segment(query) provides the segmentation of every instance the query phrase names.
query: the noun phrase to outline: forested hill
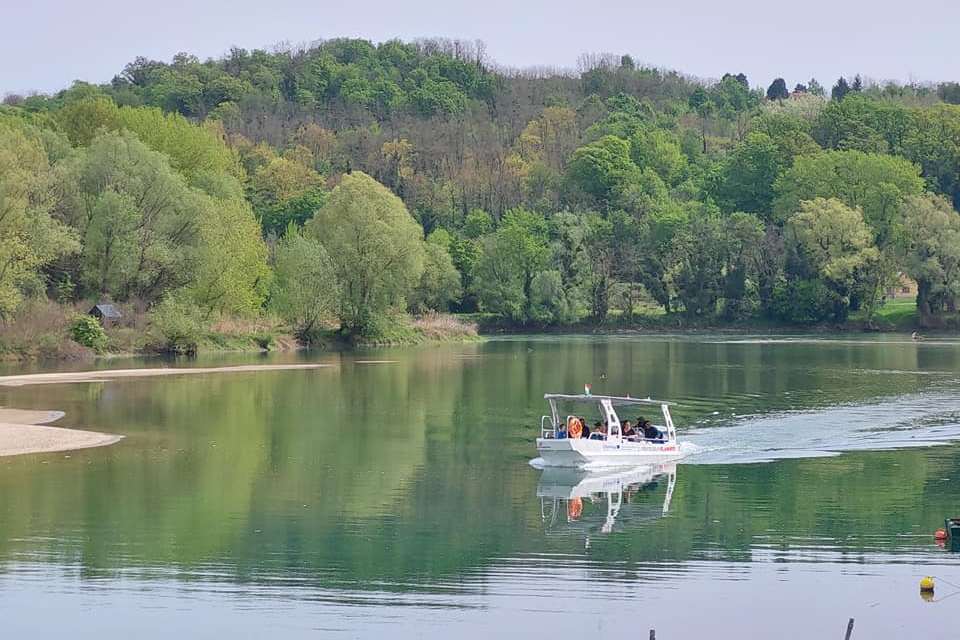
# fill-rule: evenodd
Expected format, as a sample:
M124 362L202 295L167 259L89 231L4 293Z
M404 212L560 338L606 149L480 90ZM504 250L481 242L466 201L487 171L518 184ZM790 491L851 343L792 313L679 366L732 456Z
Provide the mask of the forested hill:
M793 323L841 322L858 309L868 321L902 273L918 281L922 321L934 324L954 315L960 288L960 106L960 85L879 85L856 79L777 79L765 90L734 69L715 82L636 65L630 56L582 55L578 71L498 69L481 44L441 40L381 43L344 39L275 52L234 49L223 58L205 61L180 53L169 63L137 58L101 87L80 82L52 96L7 96L0 111L0 195L11 214L0 218L0 315L9 319L38 294L67 304L100 297L157 308L200 309L205 320L223 314L277 314L302 332L337 321L352 331L366 332L385 309L477 311L518 323L609 322L653 305L688 318L766 318ZM349 231L385 255L397 238L376 236L377 225L389 221L410 244L381 263L348 248ZM361 275L357 263L373 265Z

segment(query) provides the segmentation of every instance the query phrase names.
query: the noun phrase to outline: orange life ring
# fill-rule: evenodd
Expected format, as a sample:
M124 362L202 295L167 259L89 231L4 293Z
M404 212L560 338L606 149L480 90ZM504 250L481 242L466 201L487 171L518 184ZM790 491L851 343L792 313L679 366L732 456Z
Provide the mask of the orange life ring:
M568 521L578 520L581 516L583 508L583 503L581 498L577 497L569 500L567 504L567 511Z
M583 431L583 424L579 419L571 416L568 420L567 427L567 437L575 439L581 438Z

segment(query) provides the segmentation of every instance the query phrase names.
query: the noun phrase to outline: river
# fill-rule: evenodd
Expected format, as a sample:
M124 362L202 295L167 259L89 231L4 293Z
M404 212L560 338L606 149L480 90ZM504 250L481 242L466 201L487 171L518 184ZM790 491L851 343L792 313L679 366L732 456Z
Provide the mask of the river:
M934 543L932 532L960 510L960 340L913 341L900 336L843 337L655 336L511 336L474 344L329 353L207 358L179 363L184 366L312 361L334 364L330 368L0 388L0 406L64 410L66 426L126 434L117 446L65 453L0 458L0 628L6 637L390 638L590 637L639 638L656 628L657 638L841 638L849 618L855 618L854 638L955 638L960 615L960 561ZM544 478L530 465L545 392L575 392L592 382L594 393L646 395L674 401L679 437L697 445L692 457L654 477L640 477L622 494L596 492L571 501L581 477ZM917 583L926 574L938 579L933 598L921 598ZM156 363L122 361L97 366L152 366Z

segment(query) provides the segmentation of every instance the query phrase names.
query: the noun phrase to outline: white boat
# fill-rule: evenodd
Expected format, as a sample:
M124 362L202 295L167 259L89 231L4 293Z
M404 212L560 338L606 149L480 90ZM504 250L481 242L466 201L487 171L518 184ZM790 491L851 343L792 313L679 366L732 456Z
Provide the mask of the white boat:
M626 513L628 523L653 520L667 515L676 483L676 462L645 465L626 469L621 468L596 471L587 471L569 468L549 467L544 469L537 487L537 495L541 501L541 517L548 531L558 528L567 532L572 528L583 529L584 533L608 533L614 530L618 517ZM638 495L656 487L656 482L665 478L667 483L662 504L658 505L649 500L636 500ZM592 512L589 506L585 509L584 500L595 506ZM598 517L604 517L600 525L595 522ZM627 500L632 495L635 499Z
M550 406L550 415L541 416L540 435L536 441L539 458L533 462L539 466L590 468L609 466L631 466L664 462L679 459L683 454L676 438L676 432L669 408L671 403L654 399L597 395L592 395L587 388L587 393L580 395L556 394L544 394ZM642 435L625 438L622 434L621 420L615 408L639 405L659 406L663 419L663 425L656 425L661 437L647 439ZM606 424L606 433L593 432L587 437L582 437L585 427L579 413L563 416L558 405L562 402L577 405L592 405L599 410L602 422Z

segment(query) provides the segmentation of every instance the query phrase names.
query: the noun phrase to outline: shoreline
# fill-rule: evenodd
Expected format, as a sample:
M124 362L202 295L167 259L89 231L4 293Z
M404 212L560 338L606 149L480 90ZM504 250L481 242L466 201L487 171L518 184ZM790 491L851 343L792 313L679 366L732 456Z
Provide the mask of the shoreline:
M43 411L0 408L0 457L5 457L30 454L62 452L112 445L123 439L122 435L59 427L47 426L47 423L56 421L63 417L63 411Z
M478 334L482 337L509 335L580 335L584 336L601 335L630 335L634 334L669 335L727 334L734 335L808 335L812 336L835 335L845 335L850 336L884 334L903 334L909 336L911 332L894 328L870 329L841 326L745 325L738 326L721 324L697 326L669 325L664 324L652 325L578 325L556 326L501 326L495 325L481 326ZM960 336L960 331L950 330L928 330L923 331L924 335L943 336Z
M308 370L330 368L335 365L323 363L302 363L300 364L243 365L216 367L185 367L181 368L169 367L140 368L136 369L110 369L73 372L58 372L0 376L0 386L9 387L16 387L32 385L89 382L104 382L121 378L134 378L179 375L192 375L214 373L238 373L263 371Z

